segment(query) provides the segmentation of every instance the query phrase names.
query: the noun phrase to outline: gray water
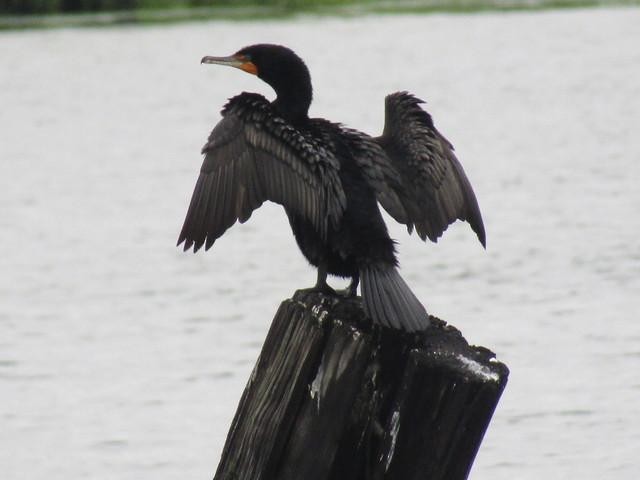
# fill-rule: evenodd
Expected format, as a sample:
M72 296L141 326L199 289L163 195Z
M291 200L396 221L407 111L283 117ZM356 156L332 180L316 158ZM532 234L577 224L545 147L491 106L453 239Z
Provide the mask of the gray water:
M246 225L233 227L208 253L184 254L174 247L201 161L199 151L227 98L243 90L272 94L259 80L236 70L198 65L204 54L228 54L247 44L266 41L288 44L306 59L315 82L313 113L375 134L381 130L384 94L404 88L425 99L439 129L453 142L479 197L488 233L488 248L484 252L466 224L453 225L437 245L425 244L396 225L390 227L398 243L403 276L432 313L459 327L470 342L491 348L511 369L511 378L474 465L471 479L636 479L640 470L640 299L640 167L640 9L595 9L538 13L367 17L345 19L304 17L286 21L193 23L170 26L7 32L0 33L0 248L0 470L2 479L204 479L212 477L236 405L279 302L316 278L297 250L282 211L274 205L262 207Z

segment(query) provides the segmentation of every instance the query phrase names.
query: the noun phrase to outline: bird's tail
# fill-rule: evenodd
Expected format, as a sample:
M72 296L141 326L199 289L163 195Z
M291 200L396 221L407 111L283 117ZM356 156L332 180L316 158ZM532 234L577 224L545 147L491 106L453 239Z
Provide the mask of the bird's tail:
M394 266L382 265L366 266L360 270L361 288L365 312L375 322L387 327L412 332L425 330L430 324L426 310L407 285Z

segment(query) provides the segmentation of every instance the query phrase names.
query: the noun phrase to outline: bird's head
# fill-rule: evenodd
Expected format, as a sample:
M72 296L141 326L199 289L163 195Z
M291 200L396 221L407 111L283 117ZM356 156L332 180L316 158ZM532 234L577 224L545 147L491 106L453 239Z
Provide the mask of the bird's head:
M302 109L305 116L312 98L312 89L309 71L303 60L290 49L281 45L265 44L259 44L245 47L232 55L224 57L204 56L200 63L231 66L255 75L271 86L277 94L276 104L282 106L287 110L298 112Z

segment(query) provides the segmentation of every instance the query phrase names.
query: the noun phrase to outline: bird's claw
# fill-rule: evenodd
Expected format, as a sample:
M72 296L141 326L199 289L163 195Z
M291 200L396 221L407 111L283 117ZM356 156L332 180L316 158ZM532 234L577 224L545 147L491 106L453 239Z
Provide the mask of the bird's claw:
M341 294L325 283L326 284L320 285L316 284L315 286L301 290L302 292L311 293L320 293L331 296L337 296Z

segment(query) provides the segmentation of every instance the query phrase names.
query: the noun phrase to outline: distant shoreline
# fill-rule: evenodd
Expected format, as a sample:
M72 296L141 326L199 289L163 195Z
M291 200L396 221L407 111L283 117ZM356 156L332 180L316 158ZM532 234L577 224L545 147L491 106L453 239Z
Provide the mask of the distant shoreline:
M270 6L256 5L150 9L136 9L105 12L8 15L0 15L0 30L10 30L42 28L97 27L105 26L157 24L212 20L231 21L259 21L267 19L278 19L306 15L331 17L336 16L346 17L370 14L445 13L467 13L524 11L600 7L640 6L640 0L432 0L364 1L337 5L333 2L318 0L292 6L274 5Z

